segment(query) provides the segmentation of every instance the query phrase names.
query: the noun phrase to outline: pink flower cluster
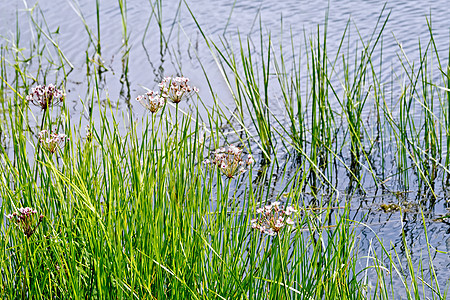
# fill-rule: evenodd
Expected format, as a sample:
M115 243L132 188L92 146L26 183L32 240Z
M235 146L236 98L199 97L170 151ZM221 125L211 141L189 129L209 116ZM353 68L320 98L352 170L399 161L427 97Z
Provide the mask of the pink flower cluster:
M63 102L65 94L56 88L52 83L47 86L43 85L39 85L31 89L31 93L26 96L26 100L31 103L42 108L44 110L53 105L55 105Z
M242 157L243 150L231 144L228 148L222 148L215 150L212 154L212 159L207 159L203 162L208 165L216 165L224 175L228 178L232 178L237 175L244 173L249 165L253 164L254 162L252 155L248 155L247 159L245 161Z
M32 225L36 222L34 222L34 215L37 214L37 211L29 207L24 207L26 208L19 208L18 212L13 212L13 213L6 216L9 220L13 219L15 221L15 225L19 227L27 237L28 238L33 234L38 226L41 222L44 217L43 215L40 215L39 219L36 225L34 226Z
M161 97L171 101L174 103L178 103L182 100L183 96L191 94L193 92L197 93L199 92L198 88L189 86L188 83L189 79L185 77L165 77L159 85L161 92Z
M56 152L58 148L60 149L64 147L65 143L68 139L66 135L64 134L54 132L50 133L48 130L44 130L39 133L39 139L41 144L43 148L52 153L52 154Z
M158 93L151 90L144 95L141 95L136 98L137 102L138 101L145 107L153 113L156 113L165 103L165 98L161 97Z
M285 210L279 201L272 203L256 210L257 213L261 214L260 219L251 219L251 227L258 230L263 233L273 236L277 235L281 229L287 225L289 226L293 226L294 222L290 216L298 211L291 206L287 206Z
M188 83L189 79L185 77L165 77L158 85L160 89L160 92L149 90L146 94L138 96L136 99L138 101L145 107L153 113L155 113L169 100L175 103L179 103L182 99L184 97L189 95L193 92L198 93L198 88L189 86Z

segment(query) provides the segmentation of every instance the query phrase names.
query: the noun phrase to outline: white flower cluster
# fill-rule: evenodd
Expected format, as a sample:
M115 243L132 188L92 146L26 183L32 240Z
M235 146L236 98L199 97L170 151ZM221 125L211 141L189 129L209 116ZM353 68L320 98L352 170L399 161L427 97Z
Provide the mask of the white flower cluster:
M13 212L12 214L6 215L7 218L15 221L15 225L19 227L28 239L32 234L33 234L40 223L44 217L43 215L40 215L37 224L33 226L35 222L34 219L33 215L37 214L37 211L29 207L24 207L26 208L21 207L23 208L19 208L18 212Z
M43 85L39 85L31 89L31 93L26 96L26 100L31 103L42 108L44 110L53 105L55 105L63 102L65 94L56 88L52 83L47 86Z
M247 160L242 159L242 154L243 150L231 144L228 148L221 148L216 150L211 154L213 155L212 159L207 159L203 162L208 165L216 165L224 175L228 178L232 178L237 175L244 173L249 165L253 164L254 162L252 155L248 155Z
M161 97L158 93L151 90L144 95L141 95L136 98L137 102L138 101L152 113L156 113L165 103L165 98Z
M189 79L185 77L165 77L159 85L161 92L161 97L171 101L174 103L178 103L182 100L183 96L187 96L193 92L197 93L199 92L198 88L189 86L188 83Z
M136 98L142 105L148 109L153 113L155 113L169 100L175 103L181 102L182 98L187 96L194 92L198 93L198 88L189 86L188 83L189 79L185 77L165 77L158 85L160 89L160 92L149 90L145 95L141 95Z
M18 209L18 212L15 212L6 216L8 219L12 219L15 218L19 220L20 219L24 219L29 217L33 215L31 214L37 214L37 211L29 207L25 207L24 209L23 207Z
M43 148L52 153L52 154L55 153L58 148L60 148L60 149L64 147L65 143L68 139L66 135L64 134L54 132L50 133L48 130L44 130L39 133L39 139L41 144Z
M251 227L258 230L262 233L272 236L277 235L282 228L286 226L294 226L294 221L290 216L298 211L291 206L287 206L285 210L279 201L272 204L259 208L255 211L260 214L261 214L260 218L251 220Z

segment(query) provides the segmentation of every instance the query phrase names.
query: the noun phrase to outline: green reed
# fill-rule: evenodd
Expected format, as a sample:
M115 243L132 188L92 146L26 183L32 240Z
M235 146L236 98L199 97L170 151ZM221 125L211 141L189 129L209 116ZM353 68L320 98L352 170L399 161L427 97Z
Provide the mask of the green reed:
M270 49L271 40L269 36L268 46L264 45L263 36L261 30L260 41L260 49L261 53L267 53L267 57L262 56L258 61L262 69L260 74L258 66L252 57L254 50L250 40L244 41L239 40L238 50L236 54L233 50L221 52L216 44L212 44L217 51L219 56L222 60L219 66L230 90L229 90L236 104L237 112L234 116L238 118L239 123L245 127L248 126L245 121L249 117L256 131L256 135L259 140L259 145L266 160L270 161L272 150L274 146L274 141L272 137L271 122L271 115L269 109L269 76L271 60L271 51L266 51L266 47ZM255 113L248 115L246 111L251 111ZM242 74L239 67L242 63ZM230 71L231 75L226 74Z
M262 236L250 228L249 223L259 202L259 196L253 192L252 180L245 183L244 194L238 197L234 191L237 182L223 178L213 170L207 170L202 163L204 156L203 147L211 147L212 139L199 147L198 122L185 116L179 121L177 136L169 133L174 130L172 121L162 116L163 122L155 122L145 119L136 123L126 132L121 132L120 125L110 108L99 108L100 123L92 128L91 138L79 136L76 128L66 129L72 132L70 142L54 157L44 151L40 158L27 158L27 148L18 149L16 154L24 153L24 158L16 168L10 163L2 164L2 179L1 189L4 214L22 205L32 205L45 215L43 225L27 240L10 224L4 224L2 256L2 295L13 295L19 286L23 286L21 296L38 295L42 297L65 297L69 294L76 298L91 297L140 297L146 295L157 297L182 298L203 298L229 295L240 298L285 296L294 297L299 294L314 293L311 286L305 290L294 281L298 276L296 267L308 260L305 256L310 252L297 250L297 243L306 249L309 243L307 232L300 227L292 234L287 233L273 239ZM321 213L303 217L299 227L304 222L317 232L328 231L317 219ZM29 168L38 168L38 181L31 177L19 178ZM160 135L145 134L139 137L137 131L141 126L152 131L162 130ZM338 293L340 281L327 287ZM322 261L308 271L312 273L323 266ZM270 179L274 173L273 168L266 176ZM230 207L230 201L243 204ZM7 155L4 151L1 158L6 159ZM31 139L35 139L29 133L24 132ZM7 182L17 183L11 187Z

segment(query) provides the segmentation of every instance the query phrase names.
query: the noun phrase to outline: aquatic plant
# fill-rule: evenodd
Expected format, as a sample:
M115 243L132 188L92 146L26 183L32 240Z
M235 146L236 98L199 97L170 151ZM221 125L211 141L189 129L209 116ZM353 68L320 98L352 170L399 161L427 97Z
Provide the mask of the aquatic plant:
M182 98L190 95L193 93L198 93L199 89L195 87L188 85L189 78L183 77L165 77L159 85L161 91L161 95L164 99L169 100L176 104L181 102Z
M65 97L64 93L56 88L52 83L48 85L39 85L31 89L31 93L26 96L26 100L30 103L34 104L34 105L39 107L43 110L47 110L49 106L57 105L63 102Z
M42 130L39 134L39 140L42 147L51 153L55 153L58 149L62 149L64 146L67 140L68 140L67 135L60 133L56 133L56 131L51 132L51 133L47 130Z
M166 102L165 100L166 98L159 95L158 92L155 92L151 90L146 93L146 94L138 96L136 99L139 102L153 114L157 112Z
M298 211L292 206L288 206L284 209L280 202L277 201L273 203L257 209L256 212L260 214L260 218L252 219L251 222L251 227L258 230L262 233L272 236L278 235L281 229L287 226L292 227L295 223L291 217L292 213L296 213Z
M8 219L12 220L14 225L22 231L27 238L30 238L36 230L39 225L44 217L43 215L40 215L38 219L36 220L35 216L38 212L36 210L29 207L22 208L17 209L19 210L13 213L6 216Z
M254 163L253 156L249 154L245 160L242 156L243 150L233 145L231 145L226 148L220 148L214 151L211 159L207 159L203 162L207 165L213 165L217 166L222 173L224 175L228 178L232 178L245 172L246 172L248 166Z

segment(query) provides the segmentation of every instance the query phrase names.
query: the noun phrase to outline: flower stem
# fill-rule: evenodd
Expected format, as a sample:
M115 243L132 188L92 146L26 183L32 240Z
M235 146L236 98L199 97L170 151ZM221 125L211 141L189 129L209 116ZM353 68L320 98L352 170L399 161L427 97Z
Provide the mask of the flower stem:
M284 288L285 294L285 299L290 299L290 294L289 294L287 289L288 289L286 280L285 275L285 271L282 254L281 244L280 240L280 236L278 233L276 237L278 244L279 255L281 266L281 271Z

